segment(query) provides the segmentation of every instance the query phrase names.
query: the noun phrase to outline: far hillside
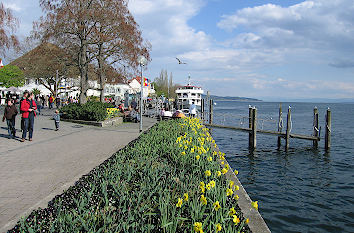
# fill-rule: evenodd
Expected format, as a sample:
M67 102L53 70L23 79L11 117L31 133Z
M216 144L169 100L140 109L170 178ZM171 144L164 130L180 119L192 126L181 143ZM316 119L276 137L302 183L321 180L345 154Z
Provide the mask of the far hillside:
M241 97L222 96L210 95L210 98L214 100L215 101L263 101L258 99L253 98ZM206 95L201 96L204 98L206 98Z

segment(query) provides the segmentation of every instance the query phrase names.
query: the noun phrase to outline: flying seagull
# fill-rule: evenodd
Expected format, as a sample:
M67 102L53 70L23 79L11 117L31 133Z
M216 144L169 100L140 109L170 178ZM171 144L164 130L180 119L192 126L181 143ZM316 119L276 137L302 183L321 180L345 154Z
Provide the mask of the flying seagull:
M178 58L176 56L176 58L178 62L178 64L188 64L184 62L183 62Z

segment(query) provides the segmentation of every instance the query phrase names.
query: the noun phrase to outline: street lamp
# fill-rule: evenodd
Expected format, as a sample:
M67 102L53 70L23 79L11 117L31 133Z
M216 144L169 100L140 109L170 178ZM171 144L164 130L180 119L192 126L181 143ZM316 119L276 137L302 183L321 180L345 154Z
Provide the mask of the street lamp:
M142 55L138 57L138 62L141 68L141 84L140 101L140 125L139 132L142 132L142 119L143 103L143 87L144 83L143 76L143 67L146 66L147 62L147 59Z

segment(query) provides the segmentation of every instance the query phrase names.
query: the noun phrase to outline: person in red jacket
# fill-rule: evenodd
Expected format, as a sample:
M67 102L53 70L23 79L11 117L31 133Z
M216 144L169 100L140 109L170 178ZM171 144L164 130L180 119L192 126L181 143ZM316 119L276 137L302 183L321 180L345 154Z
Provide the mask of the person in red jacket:
M24 119L24 128L23 130L21 142L24 142L27 135L27 130L29 133L29 141L32 141L33 131L34 122L34 118L36 115L35 111L37 108L36 104L34 100L34 94L32 93L30 93L27 99L22 100L21 105L22 118Z

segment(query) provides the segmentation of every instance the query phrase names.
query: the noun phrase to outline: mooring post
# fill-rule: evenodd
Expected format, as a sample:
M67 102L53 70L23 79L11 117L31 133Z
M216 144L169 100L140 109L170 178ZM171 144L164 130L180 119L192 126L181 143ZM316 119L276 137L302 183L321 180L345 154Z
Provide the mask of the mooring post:
M204 124L204 99L201 99L201 119Z
M249 135L249 148L252 148L253 143L252 142L252 124L253 116L252 118L253 113L253 109L251 105L249 105L249 130L250 128Z
M313 135L316 137L320 136L319 135L319 116L317 107L315 107L314 110L313 128ZM318 147L318 140L316 139L317 140L313 140L313 146L316 150Z
M282 113L282 103L280 103L279 106L279 112L278 127L278 132L281 133L282 131L283 126ZM277 148L280 149L281 145L281 136L278 136L277 143Z
M209 124L212 124L213 122L213 101L214 100L210 99L209 108Z
M291 127L291 109L290 105L288 109L287 120L286 135L285 142L286 140L285 145L285 150L287 151L289 148L290 133L292 125Z
M252 114L252 148L250 149L254 150L256 147L256 140L257 124L257 110L254 106Z
M329 151L329 150L331 146L331 111L328 107L326 115L326 124L325 141L325 150L328 151Z

